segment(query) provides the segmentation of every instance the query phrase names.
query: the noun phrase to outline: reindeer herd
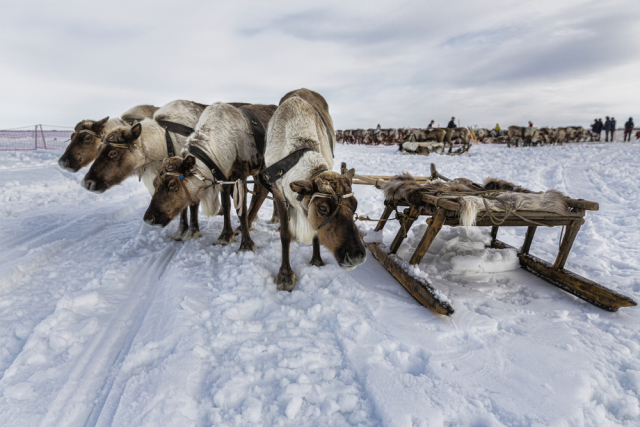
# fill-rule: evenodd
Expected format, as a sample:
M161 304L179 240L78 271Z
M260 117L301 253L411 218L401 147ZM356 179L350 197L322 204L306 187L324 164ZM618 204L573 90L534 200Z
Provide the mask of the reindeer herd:
M89 169L82 181L82 186L90 192L102 193L121 183L128 177L135 176L145 185L152 197L143 219L148 225L164 227L179 216L179 226L172 239L184 241L201 237L198 221L199 207L205 216L212 216L221 211L224 217L223 229L215 244L225 245L234 242L237 234L241 235L239 251L256 251L256 246L250 236L251 225L268 194L272 194L275 208L273 221L279 221L282 252L282 262L275 281L279 290L293 290L297 279L289 263L289 247L292 239L313 244L312 265L323 266L319 244L328 248L343 269L353 269L366 260L366 250L354 221L357 202L351 188L355 171L342 164L341 173L332 172L336 136L326 100L318 93L304 88L289 92L275 105L240 103L217 103L206 105L178 99L161 107L141 105L128 110L118 118L82 121L77 124L69 145L57 163L64 169L74 173L89 165ZM233 230L231 224L231 196L240 224L239 230ZM248 177L254 177L251 204L247 210Z
M401 149L404 142L419 142L434 141L450 147L454 143L469 144L471 130L479 142L490 143L503 143L509 146L524 146L561 145L568 142L599 141L599 135L583 128L582 126L576 126L553 128L545 127L539 128L529 127L511 126L506 130L501 130L480 128L472 130L460 127L454 128L395 128L383 129L379 126L374 129L338 130L336 134L338 142L346 144L367 145L399 145Z

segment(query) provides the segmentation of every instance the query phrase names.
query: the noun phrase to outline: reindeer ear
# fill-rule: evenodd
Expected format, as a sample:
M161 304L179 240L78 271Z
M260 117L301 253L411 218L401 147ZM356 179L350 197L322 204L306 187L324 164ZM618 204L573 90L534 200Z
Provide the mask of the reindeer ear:
M101 133L103 129L106 122L108 121L109 117L110 116L108 116L103 119L94 123L92 126L92 130L96 133Z
M141 133L141 125L142 124L138 123L131 127L131 134L134 140L136 140L140 137Z
M290 183L291 190L303 196L305 196L313 194L313 184L311 180L301 180Z
M348 170L345 175L351 182L355 174L355 168L351 168L353 169Z
M182 162L181 166L183 171L185 172L190 170L194 167L196 163L196 158L192 155L187 155Z

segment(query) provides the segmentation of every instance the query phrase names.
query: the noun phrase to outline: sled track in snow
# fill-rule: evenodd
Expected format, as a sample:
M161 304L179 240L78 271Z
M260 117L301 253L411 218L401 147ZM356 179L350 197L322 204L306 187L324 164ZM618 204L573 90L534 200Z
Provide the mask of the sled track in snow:
M127 379L120 376L122 365L153 301L161 279L168 265L178 250L177 244L172 244L167 248L151 256L140 265L137 273L131 277L130 282L135 288L120 304L107 323L103 325L83 354L79 359L68 380L59 392L42 421L40 426L60 426L77 425L83 422L88 426L109 425L112 419L125 386ZM93 407L90 413L81 410L84 406L88 410ZM68 413L74 409L76 413Z

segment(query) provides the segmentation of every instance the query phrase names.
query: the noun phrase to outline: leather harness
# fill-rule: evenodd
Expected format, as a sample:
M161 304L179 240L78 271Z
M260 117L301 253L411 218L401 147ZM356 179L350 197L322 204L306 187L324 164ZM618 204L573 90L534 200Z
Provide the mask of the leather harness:
M194 132L193 128L178 123L162 120L158 120L157 123L165 129L165 135L166 143L167 147L168 157L172 157L176 154L173 142L171 137L170 132L176 133L185 137L187 137Z

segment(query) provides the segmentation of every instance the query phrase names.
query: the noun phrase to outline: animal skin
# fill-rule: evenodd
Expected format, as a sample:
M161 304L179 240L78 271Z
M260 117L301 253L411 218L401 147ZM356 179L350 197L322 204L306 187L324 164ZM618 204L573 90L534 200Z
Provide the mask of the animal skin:
M386 199L395 203L406 202L425 209L420 214L431 213L427 210L428 204L422 201L421 196L424 193L449 192L447 193L495 190L506 191L496 197L507 203L514 210L551 212L561 214L568 210L565 195L555 190L549 190L543 193L533 193L524 188L497 178L487 178L481 188L476 187L470 180L462 178L446 182L439 180L435 180L422 185L418 184L410 174L405 173L392 177L389 182L381 186ZM461 208L459 212L461 225L468 227L474 226L478 212L486 211L485 200L490 210L498 212L504 211L504 205L499 201L488 199L484 200L480 197L471 195L463 195L450 199L460 204Z

